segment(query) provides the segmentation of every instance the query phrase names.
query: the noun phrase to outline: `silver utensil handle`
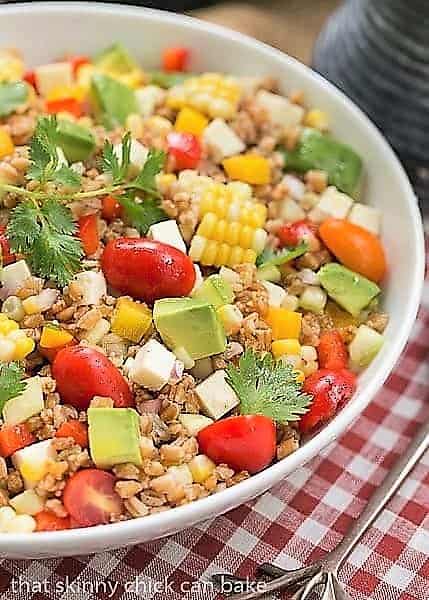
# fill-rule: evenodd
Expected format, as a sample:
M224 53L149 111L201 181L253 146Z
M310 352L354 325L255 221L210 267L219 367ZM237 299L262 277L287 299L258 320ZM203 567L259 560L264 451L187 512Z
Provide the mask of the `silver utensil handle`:
M422 425L403 455L394 465L387 475L384 480L371 497L362 513L356 520L346 535L337 547L322 562L336 571L355 546L361 537L372 524L384 507L401 485L407 476L429 447L429 422Z

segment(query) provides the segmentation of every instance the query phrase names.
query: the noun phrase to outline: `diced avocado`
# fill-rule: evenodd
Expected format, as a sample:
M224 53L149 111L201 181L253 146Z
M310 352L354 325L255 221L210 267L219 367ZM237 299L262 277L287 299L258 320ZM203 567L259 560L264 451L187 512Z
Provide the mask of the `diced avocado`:
M58 134L57 143L64 153L67 160L71 163L82 161L85 161L95 149L95 140L93 135L89 129L65 119L60 119L58 122Z
M335 186L340 190L352 196L357 192L362 172L362 161L359 155L349 146L339 142L328 135L314 129L305 128L295 149L290 151L282 147L285 160L285 170L291 171L305 172L312 169L325 171L328 175L329 184Z
M3 418L6 425L16 425L24 422L31 417L39 414L44 408L44 404L42 386L40 377L36 376L26 380L26 386L23 392L19 395L7 401L3 408Z
M94 109L98 117L107 127L112 128L118 125L124 125L128 116L133 113L138 113L139 109L134 90L130 87L107 75L99 73L95 73L92 78L91 89L91 98L94 105Z
M149 83L160 87L166 89L182 84L186 79L194 75L190 73L176 72L154 71L149 73Z
M205 279L203 283L196 290L193 295L193 297L207 302L217 308L218 308L226 304L231 304L234 299L234 294L231 285L223 278L220 275L214 274Z
M196 298L166 298L155 302L153 313L154 323L164 342L170 348L183 347L194 360L202 358L223 352L226 346L226 340L224 331L213 305Z
M138 413L134 409L128 408L88 408L89 442L91 457L98 468L110 468L115 465L125 463L130 463L140 466L142 462L139 440L140 440L139 419Z
M358 368L362 368L368 366L378 353L384 342L384 337L379 333L373 329L363 324L359 327L355 336L351 343L349 345L349 352L352 365Z
M375 283L337 263L330 263L323 266L318 272L320 283L330 297L338 303L343 308L355 317L380 293L380 289Z
M136 61L131 56L127 49L121 43L116 43L102 52L95 58L94 63L99 69L107 73L118 75L128 73L138 68Z

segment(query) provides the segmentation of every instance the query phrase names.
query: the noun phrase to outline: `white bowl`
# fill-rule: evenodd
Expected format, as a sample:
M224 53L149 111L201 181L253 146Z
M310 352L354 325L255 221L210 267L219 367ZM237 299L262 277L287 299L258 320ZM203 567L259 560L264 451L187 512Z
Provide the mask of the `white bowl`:
M375 127L356 106L335 88L305 66L278 51L247 37L220 27L181 16L152 10L114 5L64 2L60 3L35 3L0 7L0 38L2 47L15 46L22 49L28 62L33 65L53 60L65 52L93 54L116 41L122 42L148 68L158 67L161 50L168 45L185 45L192 49L192 70L226 71L242 75L272 75L278 77L284 90L302 89L309 103L328 112L331 117L333 133L354 147L364 159L367 176L365 199L383 211L383 239L390 266L390 275L387 282L384 305L390 316L385 345L375 360L359 379L358 390L351 402L322 430L293 454L240 484L215 495L163 513L121 523L76 530L15 535L0 534L0 556L12 558L36 558L90 553L151 540L177 532L198 522L221 514L261 494L319 453L321 449L341 435L367 405L381 387L394 366L407 340L414 322L421 294L424 270L423 229L415 195L401 166L391 149Z

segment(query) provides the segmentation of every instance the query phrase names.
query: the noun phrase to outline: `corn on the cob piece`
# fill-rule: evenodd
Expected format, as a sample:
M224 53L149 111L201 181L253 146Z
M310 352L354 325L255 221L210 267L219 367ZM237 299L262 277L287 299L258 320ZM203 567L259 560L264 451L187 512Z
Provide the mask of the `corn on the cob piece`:
M241 95L241 89L237 82L234 78L215 73L206 73L199 76L189 78L182 84L172 87L169 91L167 98L167 105L171 108L176 109L180 109L187 105L213 118L219 117L227 119L231 118L236 114Z
M191 243L190 257L203 265L232 266L245 262L254 263L258 254L265 248L267 233L263 228L266 220L267 210L265 206L252 200L251 188L247 185L241 183L219 184L214 182L201 191L199 210L201 221L196 233Z
M25 331L20 329L18 323L8 318L5 314L0 314L0 362L8 362L16 360L22 360L34 350L35 345L34 340L26 336Z

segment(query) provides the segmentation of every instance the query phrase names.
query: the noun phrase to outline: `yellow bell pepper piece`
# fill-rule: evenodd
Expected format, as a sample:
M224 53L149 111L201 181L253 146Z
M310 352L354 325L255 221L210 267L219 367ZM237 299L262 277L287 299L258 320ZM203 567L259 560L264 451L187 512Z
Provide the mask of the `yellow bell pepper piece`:
M124 338L134 342L139 342L151 325L152 321L152 314L150 310L147 306L137 303L124 297L119 299L111 323L111 328L112 332Z
M64 85L53 87L49 93L46 98L47 101L54 101L69 98L74 98L79 101L85 100L86 94L86 90L82 86L76 85L72 86Z
M274 340L294 339L298 339L301 331L302 314L282 308L270 307L265 320L272 329L272 336Z
M270 183L271 179L271 169L269 161L264 157L253 154L249 154L245 155L239 155L224 159L222 163L225 170L229 178L256 185L264 185Z
M201 112L189 107L184 107L179 112L176 119L174 127L176 131L192 134L196 136L201 136L209 121Z
M10 135L4 128L0 127L0 160L7 156L13 153L15 147Z
M55 348L62 347L68 344L73 340L73 336L68 332L63 329L47 325L43 327L40 342L40 346L43 348Z
M277 359L281 357L286 355L293 356L300 356L301 352L301 345L297 339L282 339L273 341L272 346L272 352L273 356Z

